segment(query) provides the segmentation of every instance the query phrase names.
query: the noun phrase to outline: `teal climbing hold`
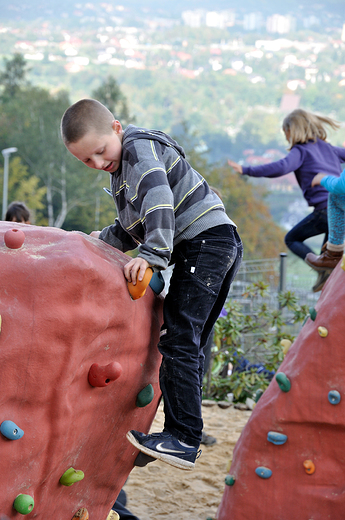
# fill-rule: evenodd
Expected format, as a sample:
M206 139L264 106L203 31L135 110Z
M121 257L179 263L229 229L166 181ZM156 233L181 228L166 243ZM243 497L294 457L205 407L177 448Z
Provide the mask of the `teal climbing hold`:
M80 481L84 479L84 475L83 471L79 470L75 470L72 466L69 469L64 472L59 481L62 485L66 486L70 486L74 484L76 482Z
M278 384L281 390L285 392L289 392L291 388L291 383L286 374L282 372L278 372L275 377Z
M14 422L10 420L6 420L1 423L0 428L0 432L7 438L11 440L16 440L22 438L24 434L24 431L17 426Z
M263 394L264 392L264 390L260 389L258 389L255 394L254 401L257 403Z
M272 471L268 468L264 467L260 466L262 467L257 467L255 470L255 472L260 478L267 479L271 477L272 473Z
M278 432L270 431L267 436L267 440L272 443L276 445L284 445L287 440L287 436L284 434Z
M162 274L159 270L159 272L154 272L152 275L149 285L154 292L158 295L162 292L165 286L165 282Z
M233 486L234 485L236 480L234 476L232 475L227 475L225 478L225 484L229 486Z
M154 390L151 384L149 384L142 390L141 390L137 396L136 402L136 406L139 407L144 407L151 403L153 399L154 395Z
M313 321L315 321L317 314L317 312L314 307L310 307L309 309L309 313L310 317Z
M328 393L328 399L331 404L335 405L340 403L341 399L341 395L338 391L334 390L333 390Z
M14 501L13 506L15 510L21 514L25 515L31 513L34 508L34 498L29 495L23 494L19 494Z

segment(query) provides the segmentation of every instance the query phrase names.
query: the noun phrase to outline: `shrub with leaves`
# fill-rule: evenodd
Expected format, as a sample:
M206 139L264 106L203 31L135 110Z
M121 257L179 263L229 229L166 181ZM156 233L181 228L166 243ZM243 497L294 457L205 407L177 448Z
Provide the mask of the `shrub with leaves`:
M236 300L231 299L226 303L222 312L215 325L214 336L214 346L211 353L210 369L205 377L204 397L219 400L225 399L228 393L233 393L235 401L244 402L248 396L253 398L258 390L265 390L270 381L270 375L277 370L284 357L283 349L281 343L282 339L287 339L293 342L294 336L291 332L292 325L302 322L308 314L308 309L306 305L300 306L294 293L290 292L279 293L274 306L268 303L268 285L262 282L257 282L250 285L240 299ZM241 370L238 363L245 358L251 359L247 369ZM228 375L228 368L231 364L233 368L232 373ZM252 366L259 365L261 370Z

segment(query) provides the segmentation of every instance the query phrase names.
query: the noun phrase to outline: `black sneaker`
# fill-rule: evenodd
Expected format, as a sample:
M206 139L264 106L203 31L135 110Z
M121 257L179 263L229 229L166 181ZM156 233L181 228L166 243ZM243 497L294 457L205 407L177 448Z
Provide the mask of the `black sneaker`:
M126 434L127 439L139 450L149 456L160 460L180 469L187 470L192 470L195 465L195 460L201 455L201 450L195 447L185 447L173 436L167 432L155 433L146 435L133 429Z

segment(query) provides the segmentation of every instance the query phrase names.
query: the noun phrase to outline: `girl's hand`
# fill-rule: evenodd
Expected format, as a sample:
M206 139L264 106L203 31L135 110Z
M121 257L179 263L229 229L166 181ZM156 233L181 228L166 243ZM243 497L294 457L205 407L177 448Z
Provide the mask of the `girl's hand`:
M237 172L241 174L243 173L243 171L242 166L235 162L228 159L228 165L232 168Z
M320 185L320 183L323 177L327 176L327 174L319 172L315 177L314 177L311 183L312 188L313 187L317 185Z
M144 259L140 257L135 258L130 260L124 267L124 273L125 277L128 282L132 282L133 285L136 285L137 280L142 281L147 268L150 267L148 262Z

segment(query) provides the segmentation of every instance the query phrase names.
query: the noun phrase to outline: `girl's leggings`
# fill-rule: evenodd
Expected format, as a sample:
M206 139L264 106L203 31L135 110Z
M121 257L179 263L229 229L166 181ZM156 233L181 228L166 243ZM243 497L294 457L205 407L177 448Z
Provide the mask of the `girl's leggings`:
M345 231L345 195L338 195L330 193L328 200L328 221L329 233L328 240L331 244L340 245L344 243Z

